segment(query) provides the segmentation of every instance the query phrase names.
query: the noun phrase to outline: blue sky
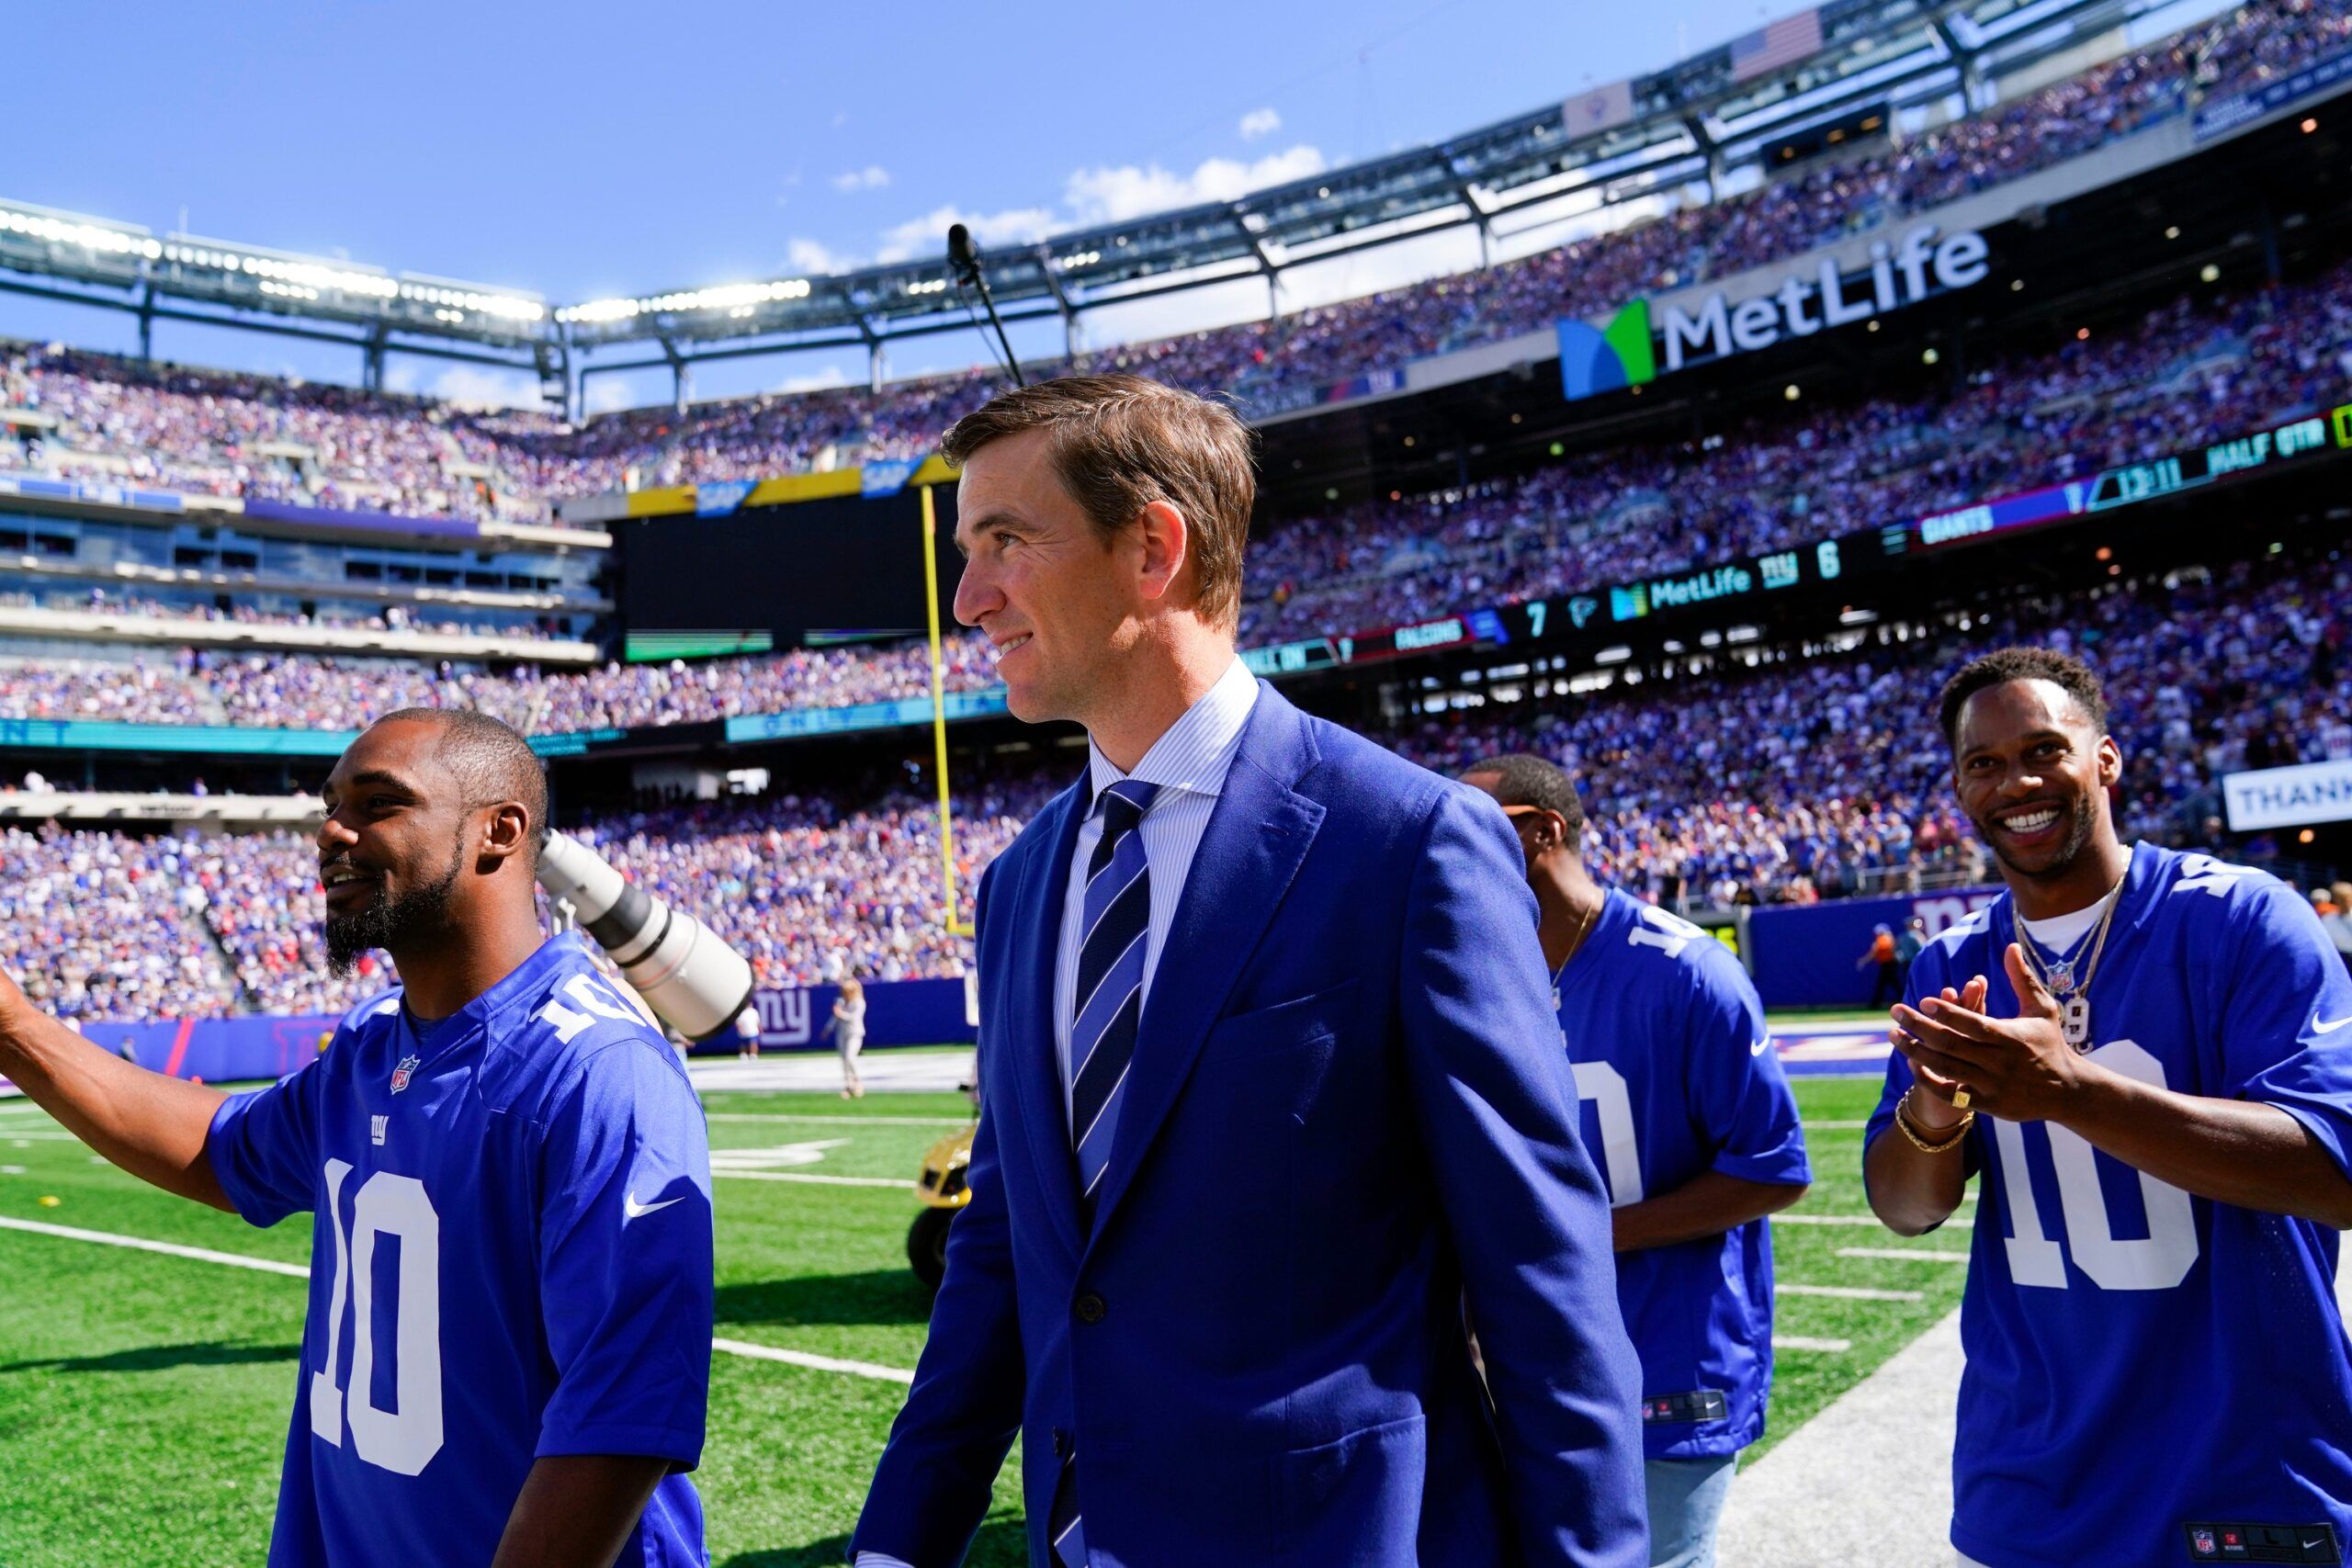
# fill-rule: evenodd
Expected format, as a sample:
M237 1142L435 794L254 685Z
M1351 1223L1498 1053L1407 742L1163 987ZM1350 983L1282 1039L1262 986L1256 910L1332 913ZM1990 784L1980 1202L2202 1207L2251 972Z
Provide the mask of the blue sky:
M1140 210L1419 143L1662 64L1758 26L1768 11L1756 0L1535 4L1529 0L1195 0L1185 7L1030 4L854 6L729 3L514 5L253 0L235 6L183 3L21 7L8 17L11 93L0 118L17 155L0 176L0 197L205 235L540 291L558 300L781 276L932 248L955 218L1002 237ZM164 323L159 355L355 380L356 353ZM0 294L0 334L130 348L127 320ZM808 355L703 368L696 396L864 378L863 356ZM480 374L406 359L393 372L402 386L458 395L493 391ZM974 363L985 351L960 336L900 349L893 374ZM1314 291L1350 294L1396 281L1396 257L1328 270ZM1179 309L1227 317L1263 311L1262 287ZM1163 315L1096 326L1101 338L1148 335L1193 323ZM631 402L667 396L666 374L628 387Z

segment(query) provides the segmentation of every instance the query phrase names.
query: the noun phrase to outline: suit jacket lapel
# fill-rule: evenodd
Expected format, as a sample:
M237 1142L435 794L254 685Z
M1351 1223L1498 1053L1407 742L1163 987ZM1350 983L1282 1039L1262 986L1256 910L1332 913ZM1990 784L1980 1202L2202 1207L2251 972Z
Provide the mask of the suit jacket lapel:
M1269 687L1263 687L1191 867L1170 931L1163 945L1142 1018L1095 1217L1096 1234L1114 1210L1158 1129L1169 1113L1203 1043L1310 847L1324 809L1289 788L1313 761L1312 744L1298 712Z
M989 1067L1014 1073L1028 1146L1054 1226L1074 1260L1080 1252L1079 1200L1065 1094L1055 1034L1056 969L1069 867L1078 830L1085 818L1083 783L1057 798L1035 826L1051 833L1048 852L1030 859L1024 874L1025 885L1007 906L1022 923L1010 946L1020 984L1003 1054L1010 1059Z

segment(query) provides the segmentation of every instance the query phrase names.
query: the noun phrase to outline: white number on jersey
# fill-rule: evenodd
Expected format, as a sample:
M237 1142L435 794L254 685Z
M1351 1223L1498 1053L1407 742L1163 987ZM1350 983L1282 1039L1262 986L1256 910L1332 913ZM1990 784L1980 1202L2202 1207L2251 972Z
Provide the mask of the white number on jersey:
M346 1397L335 1380L346 1302L353 1307L353 1345L348 1425L355 1452L369 1464L404 1475L418 1476L444 1445L443 1389L440 1326L438 1216L421 1183L413 1178L379 1171L359 1190L347 1242L340 1202L344 1182L354 1168L346 1161L331 1158L324 1167L326 1206L334 1228L334 1252L323 1371L313 1373L309 1389L312 1433L332 1445L343 1447ZM374 1255L377 1239L385 1234L400 1238L398 1292L393 1309L396 1364L395 1412L378 1409L373 1403L374 1343Z
M1705 940L1707 934L1699 927L1660 908L1645 905L1640 908L1640 918L1628 937L1628 944L1657 948L1669 959L1678 958L1692 940Z
M573 975L563 988L586 1012L579 1011L552 998L533 1016L552 1025L560 1043L566 1043L594 1024L597 1018L644 1025L648 1021L638 1012L630 1009L596 980L584 974Z
M1613 1208L1639 1201L1644 1196L1629 1087L1621 1073L1611 1064L1594 1061L1575 1063L1573 1068L1580 1100L1594 1101L1598 1117L1604 1173Z
M2094 1283L2105 1290L2161 1290L2178 1286L2200 1253L2189 1195L2143 1172L2136 1172L2149 1233L2144 1238L2119 1239L2114 1235L2098 1170L2103 1156L2077 1134L2055 1123L2042 1122L2063 1208L2065 1239L2076 1265ZM2026 1129L2019 1123L1991 1118L1999 1154L2002 1195L2014 1234L2004 1237L2012 1276L2018 1284L2062 1289L2070 1285L2061 1243L2046 1235L2030 1179ZM2126 1039L2098 1048L2087 1056L2120 1074L2159 1089L2167 1088L2163 1063L2134 1042Z

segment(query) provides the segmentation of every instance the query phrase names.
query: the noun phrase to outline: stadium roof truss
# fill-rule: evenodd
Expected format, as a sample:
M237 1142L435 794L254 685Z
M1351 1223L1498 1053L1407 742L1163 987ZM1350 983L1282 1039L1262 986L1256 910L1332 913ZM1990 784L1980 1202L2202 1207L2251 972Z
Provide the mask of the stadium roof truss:
M988 280L1007 320L1073 319L1084 310L1255 276L1272 283L1288 267L1437 230L1476 225L1482 243L1555 218L1703 183L1711 188L1810 129L1958 96L1981 107L1984 84L2091 44L2161 6L2155 0L1829 0L1772 27L1793 27L1802 47L1758 71L1756 36L1716 47L1669 68L1445 140L1222 201L1072 231L987 256ZM0 200L0 289L134 312L146 353L153 320L204 321L351 344L362 350L373 388L388 350L537 370L553 400L566 401L573 366L601 350L653 344L659 355L585 366L581 376L837 345L879 350L890 339L968 329L973 318L943 256L817 277L781 278L554 307L535 294L208 240ZM1577 107L1598 102L1597 129L1575 130Z

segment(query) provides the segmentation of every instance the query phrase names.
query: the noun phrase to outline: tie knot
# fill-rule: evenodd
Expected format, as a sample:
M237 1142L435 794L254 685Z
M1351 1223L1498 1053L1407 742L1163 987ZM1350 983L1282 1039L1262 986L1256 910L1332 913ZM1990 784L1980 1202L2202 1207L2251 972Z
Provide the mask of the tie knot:
M1104 821L1105 840L1114 840L1134 829L1158 793L1159 785L1133 779L1124 779L1109 786L1099 800Z

